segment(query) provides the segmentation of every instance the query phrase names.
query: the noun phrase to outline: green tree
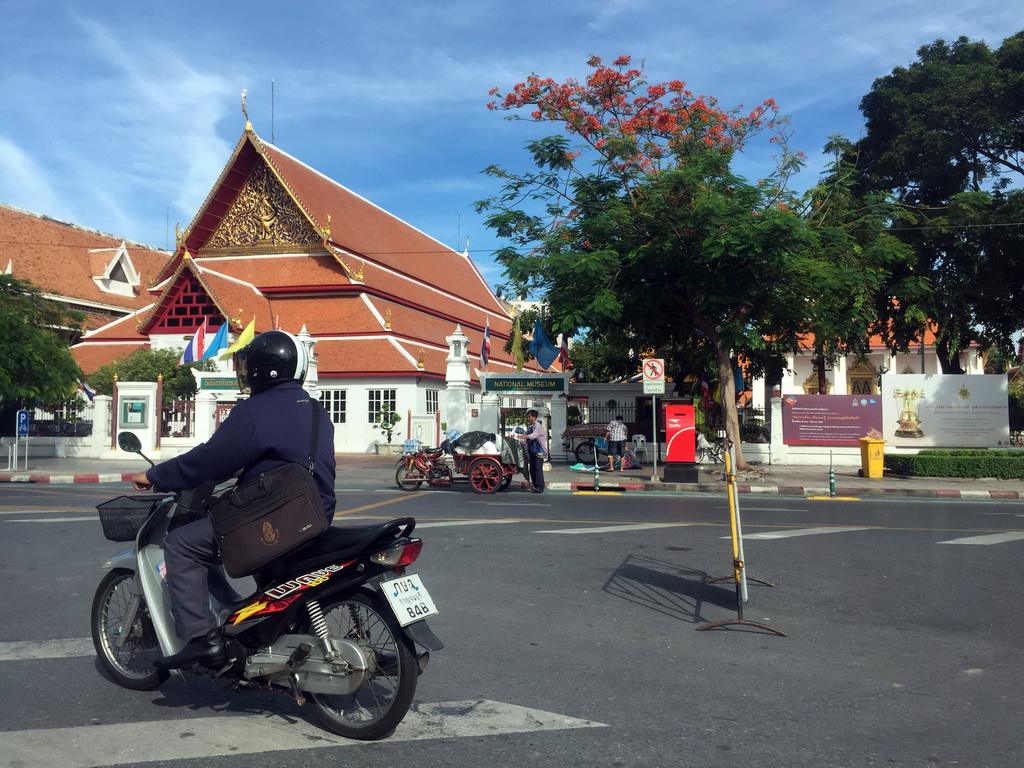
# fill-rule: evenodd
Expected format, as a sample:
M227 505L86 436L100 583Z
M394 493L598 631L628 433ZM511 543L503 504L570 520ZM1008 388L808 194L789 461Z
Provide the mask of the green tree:
M852 335L838 323L844 315L832 305L846 298L839 286L822 295L822 285L853 276L853 267L839 279L830 260L849 230L834 226L829 232L837 242L823 246L817 233L797 211L801 203L785 191L788 178L803 158L788 151L785 122L770 99L747 114L719 109L713 99L693 96L679 80L650 86L624 56L608 67L594 56L589 63L593 71L583 84L571 79L561 83L533 75L493 102L491 109L530 109L528 120L559 125L577 142L558 134L526 144L536 170L514 173L492 166L485 172L503 183L499 194L476 205L488 214L488 225L512 243L498 252L511 292L545 296L554 330L576 334L580 329L618 349L641 348L666 359L678 382L689 372L698 379L703 371L684 368L711 366L720 382L728 436L740 447L733 372L739 352L764 364L794 347L827 310L837 319L827 332L841 341ZM770 132L777 147L778 168L771 177L755 185L731 172L733 156L758 133Z
M197 390L195 377L190 373L193 368L209 371L215 370L216 364L212 359L201 363L189 363L179 367L180 352L173 349L163 349L157 350L142 348L128 356L117 360L100 368L90 376L90 384L99 394L112 395L114 375L121 381L156 382L159 376L163 376L163 394L166 399L185 399L194 397Z
M32 400L57 401L66 398L77 389L80 370L58 330L80 331L85 318L84 314L69 309L66 305L44 298L40 290L30 282L5 274L0 274L0 402L19 403Z
M866 134L856 147L862 184L867 192L891 192L908 212L893 223L893 229L917 256L894 276L897 281L925 280L932 289L927 295L903 293L899 284L891 287L890 317L883 327L891 347L904 349L920 337L926 321L936 330L936 351L944 373L960 373L959 354L971 343L1008 345L1010 334L1024 325L1024 237L1020 224L1024 210L1024 193L1018 187L1024 175L1024 133L1020 127L1024 107L1024 31L1006 39L998 50L962 37L950 45L941 39L918 50L918 60L877 80L860 104L867 121ZM922 316L909 318L902 310L914 306Z

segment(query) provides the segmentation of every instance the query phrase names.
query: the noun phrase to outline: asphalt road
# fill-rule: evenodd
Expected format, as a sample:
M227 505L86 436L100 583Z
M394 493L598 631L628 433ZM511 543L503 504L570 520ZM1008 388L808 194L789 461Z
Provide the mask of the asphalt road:
M442 612L430 624L446 644L420 679L414 709L391 738L372 744L345 742L320 730L282 693L223 693L204 680L171 680L157 692L137 693L121 689L100 676L88 638L88 610L103 559L123 546L103 540L91 506L124 491L124 485L7 487L0 489L0 572L4 581L0 635L0 766L32 767L113 765L242 767L327 765L508 766L956 766L1014 768L1024 764L1021 558L1024 553L1024 509L1019 502L857 501L741 497L748 594L743 618L786 632L784 637L748 624L695 631L710 623L737 619L736 598L732 575L729 515L725 498L642 495L503 494L488 497L460 491L342 493L338 508L352 517L417 516L425 548L416 566Z

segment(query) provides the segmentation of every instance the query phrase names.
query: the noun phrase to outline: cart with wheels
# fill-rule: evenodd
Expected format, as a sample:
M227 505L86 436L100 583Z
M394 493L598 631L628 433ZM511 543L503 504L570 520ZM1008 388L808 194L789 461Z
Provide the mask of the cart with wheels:
M503 438L500 451L486 451L487 448L497 448L496 436L490 433L470 432L462 435L453 444L452 462L455 475L465 476L476 493L487 494L508 489L515 474L521 472L529 479L525 453L518 441L510 438Z

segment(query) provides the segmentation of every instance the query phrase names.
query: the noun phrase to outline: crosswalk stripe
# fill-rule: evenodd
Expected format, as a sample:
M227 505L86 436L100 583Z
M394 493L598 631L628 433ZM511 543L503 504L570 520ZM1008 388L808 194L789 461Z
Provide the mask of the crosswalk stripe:
M382 742L359 742L334 735L301 719L293 720L261 713L257 715L207 717L66 728L0 732L0 748L5 764L32 766L36 768L96 768L130 764L330 747L354 747L366 744L381 748ZM421 703L413 708L391 736L384 743L450 738L492 736L502 734L603 727L607 724L489 700Z
M1024 539L1024 531L1008 531L1008 532L961 538L938 542L940 544L988 545L991 545Z
M823 534L839 533L843 532L865 530L870 530L869 527L851 527L819 527L756 533L743 535L743 540L754 539L760 539L764 540Z
M20 641L0 642L0 662L63 658L69 658L94 655L95 651L91 638L69 638L37 641Z
M569 534L581 534L615 532L623 532L673 527L681 527L692 525L691 523L674 523L652 524L629 524L571 529L559 529L534 531L534 533Z

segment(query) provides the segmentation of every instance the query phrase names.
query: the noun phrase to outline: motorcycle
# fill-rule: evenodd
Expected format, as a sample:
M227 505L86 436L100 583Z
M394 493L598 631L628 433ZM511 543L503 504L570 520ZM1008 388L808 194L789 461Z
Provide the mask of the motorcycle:
M275 561L252 577L256 587L247 597L235 591L243 582L231 581L221 566L209 570L211 605L223 631L228 658L216 668L193 667L190 671L236 690L270 688L285 691L301 706L307 704L316 720L328 731L353 739L370 740L387 735L401 722L411 705L418 679L432 652L444 647L424 620L438 612L419 575L405 571L417 558L424 542L411 536L416 520L406 516L385 522L333 527L310 544ZM97 588L91 611L92 638L101 666L117 684L132 690L155 690L173 674L184 676L185 671L158 669L156 659L179 652L187 641L175 634L167 586L162 541L168 531L208 514L208 506L221 492L213 482L171 495L123 496L97 506L106 537L113 541L135 541L135 547L118 553L103 563L108 572ZM118 435L119 448L143 457L140 440L132 432Z
M447 464L445 458L447 451L443 448L423 448L403 456L396 464L396 483L400 489L408 491L417 490L425 480L431 487L451 487L454 481L453 473Z

